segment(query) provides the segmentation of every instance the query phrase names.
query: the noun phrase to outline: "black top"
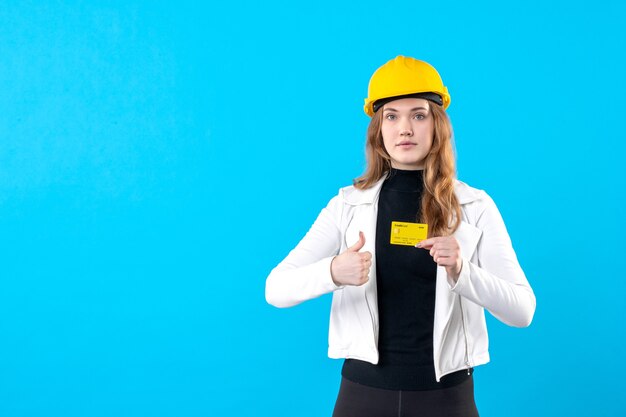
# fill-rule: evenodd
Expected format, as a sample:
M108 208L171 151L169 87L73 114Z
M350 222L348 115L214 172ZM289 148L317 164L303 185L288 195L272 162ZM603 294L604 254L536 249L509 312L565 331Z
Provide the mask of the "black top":
M391 221L418 222L423 186L423 170L415 171L392 169L383 184L379 196L375 246L379 323L379 336L378 340L379 364L375 365L360 360L346 359L341 375L355 382L380 388L400 390L426 390L444 388L462 382L468 375L468 371L460 371L442 378L440 383L436 383L433 356L433 333L436 278L436 264L427 250L406 246L390 244Z

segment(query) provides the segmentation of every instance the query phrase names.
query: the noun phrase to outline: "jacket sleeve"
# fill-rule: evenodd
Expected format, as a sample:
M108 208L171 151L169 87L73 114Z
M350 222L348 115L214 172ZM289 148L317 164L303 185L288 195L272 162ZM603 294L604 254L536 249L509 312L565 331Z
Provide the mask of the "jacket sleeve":
M483 231L477 246L477 255L473 263L464 258L460 275L456 283L451 290L477 304L481 305L502 322L508 325L516 327L526 327L531 323L536 307L536 301L535 296L518 261L512 246L511 241L500 213L491 197L484 193L484 210L478 216L476 227Z
M290 307L305 301L333 291L342 287L335 284L331 276L330 266L333 258L339 252L341 245L341 233L338 225L342 206L341 196L339 195L332 199L321 212L312 226L305 236L280 264L271 271L266 281L265 297L268 303L277 307Z

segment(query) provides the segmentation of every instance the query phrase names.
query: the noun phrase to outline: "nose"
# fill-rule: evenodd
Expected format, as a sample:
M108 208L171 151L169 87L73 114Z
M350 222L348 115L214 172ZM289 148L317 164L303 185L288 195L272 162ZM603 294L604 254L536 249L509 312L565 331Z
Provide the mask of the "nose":
M401 136L409 136L409 137L413 135L412 127L410 122L406 120L400 125L400 132L399 132Z

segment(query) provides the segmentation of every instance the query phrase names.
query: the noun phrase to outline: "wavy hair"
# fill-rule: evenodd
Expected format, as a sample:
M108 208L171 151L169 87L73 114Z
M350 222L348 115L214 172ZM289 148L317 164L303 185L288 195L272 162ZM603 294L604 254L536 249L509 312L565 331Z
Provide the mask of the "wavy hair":
M422 195L420 212L417 216L417 222L429 224L429 237L450 235L459 227L461 216L460 204L454 191L454 182L456 175L455 159L452 142L452 129L450 121L444 109L435 103L428 102L433 119L433 141L430 152L425 158L423 178L424 184L424 191ZM360 177L354 180L354 186L359 189L366 189L371 187L391 170L391 159L384 146L381 128L383 117L382 109L373 115L367 131L366 153L367 165L365 173Z

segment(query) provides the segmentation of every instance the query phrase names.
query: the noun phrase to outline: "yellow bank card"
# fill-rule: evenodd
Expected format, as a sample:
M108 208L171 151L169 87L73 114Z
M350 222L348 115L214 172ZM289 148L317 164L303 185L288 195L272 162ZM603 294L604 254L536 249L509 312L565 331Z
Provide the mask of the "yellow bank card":
M428 225L426 224L393 221L391 227L390 243L397 245L415 246L418 243L427 238L428 232Z

